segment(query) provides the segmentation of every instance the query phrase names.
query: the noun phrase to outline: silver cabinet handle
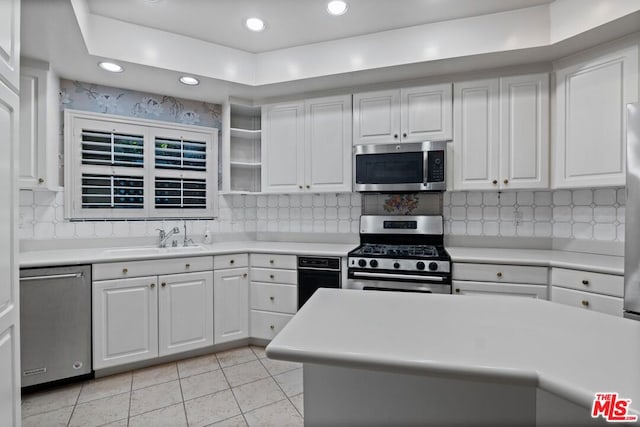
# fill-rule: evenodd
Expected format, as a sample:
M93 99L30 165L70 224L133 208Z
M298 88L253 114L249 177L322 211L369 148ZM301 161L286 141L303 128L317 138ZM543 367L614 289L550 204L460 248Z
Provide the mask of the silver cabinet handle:
M27 277L20 278L20 281L31 281L40 280L55 279L74 278L78 278L83 277L83 273L65 273L67 274L47 275Z

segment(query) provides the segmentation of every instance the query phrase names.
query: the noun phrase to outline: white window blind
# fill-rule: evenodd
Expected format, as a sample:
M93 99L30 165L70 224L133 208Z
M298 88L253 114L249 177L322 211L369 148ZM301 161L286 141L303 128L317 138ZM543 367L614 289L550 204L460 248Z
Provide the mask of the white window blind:
M66 110L65 115L65 174L66 217L73 219L158 218L213 217L217 193L217 129L205 128Z

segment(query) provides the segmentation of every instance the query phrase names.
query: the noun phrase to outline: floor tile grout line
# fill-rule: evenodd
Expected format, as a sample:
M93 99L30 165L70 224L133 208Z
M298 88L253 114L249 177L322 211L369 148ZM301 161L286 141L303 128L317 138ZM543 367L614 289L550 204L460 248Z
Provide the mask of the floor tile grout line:
M67 423L67 427L69 427L71 422L71 420L78 404L79 398L84 387L84 383L81 383L80 390L79 388L78 394L76 397L74 405L68 420Z
M127 427L129 426L130 422L130 417L132 400L133 392L133 371L131 371L130 387L129 394L130 392L129 399L129 406L127 416Z
M181 397L182 404L185 422L186 422L187 426L189 425L188 414L187 416L186 406L183 389L182 386L182 378L180 378L180 372L178 364L176 362L176 369L178 373L178 381L180 389Z
M277 381L273 375L271 375L271 377L276 384L278 386L285 396L286 400L290 401L289 402L300 415L304 420L304 417L292 401L278 381ZM292 370L290 371L286 371L289 372L294 371ZM279 375L281 374L276 374Z
M240 412L246 425L248 426L248 423L245 416L244 417L244 412L234 392L233 388L229 382L225 372L223 368L221 366L221 370L226 382L229 386L229 389Z

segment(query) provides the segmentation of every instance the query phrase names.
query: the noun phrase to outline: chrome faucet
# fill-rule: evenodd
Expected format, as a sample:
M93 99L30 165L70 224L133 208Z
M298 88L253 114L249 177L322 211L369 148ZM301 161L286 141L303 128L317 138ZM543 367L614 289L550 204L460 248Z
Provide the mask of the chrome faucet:
M194 241L190 238L188 238L187 231L187 227L186 220L187 219L183 220L184 234L184 239L183 246L185 247L189 246L189 243L194 244Z
M170 237L181 232L178 227L174 227L169 233L166 232L162 229L157 229L159 232L159 236L160 240L159 245L160 248L164 248L166 247L166 243Z

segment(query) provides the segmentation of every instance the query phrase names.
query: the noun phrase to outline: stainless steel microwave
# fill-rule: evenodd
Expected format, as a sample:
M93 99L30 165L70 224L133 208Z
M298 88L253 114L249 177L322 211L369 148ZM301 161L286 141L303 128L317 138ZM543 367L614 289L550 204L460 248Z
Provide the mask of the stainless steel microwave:
M357 145L354 148L354 190L361 192L405 192L428 191L446 191L446 153L447 141L426 141L418 143L408 143Z

